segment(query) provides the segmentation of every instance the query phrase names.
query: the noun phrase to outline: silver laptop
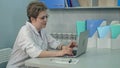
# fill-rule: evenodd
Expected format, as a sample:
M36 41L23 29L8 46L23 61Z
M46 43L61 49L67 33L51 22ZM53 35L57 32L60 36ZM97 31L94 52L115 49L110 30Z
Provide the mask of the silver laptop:
M88 37L88 31L87 30L82 32L81 32L77 41L77 45L78 43L77 48L76 50L73 50L73 54L75 55L71 56L65 55L65 57L77 57L85 53L87 49Z

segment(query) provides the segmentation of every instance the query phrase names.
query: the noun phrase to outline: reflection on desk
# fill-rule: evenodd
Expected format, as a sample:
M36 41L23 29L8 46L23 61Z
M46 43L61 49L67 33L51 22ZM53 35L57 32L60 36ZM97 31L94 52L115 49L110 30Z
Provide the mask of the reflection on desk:
M115 50L107 49L88 49L87 52L79 57L75 58L68 58L71 59L77 59L80 61L76 64L60 64L51 62L50 59L54 59L52 58L36 58L30 59L26 61L25 60L25 65L28 66L33 67L48 68L120 68L120 49L113 49ZM66 59L68 59L67 57Z

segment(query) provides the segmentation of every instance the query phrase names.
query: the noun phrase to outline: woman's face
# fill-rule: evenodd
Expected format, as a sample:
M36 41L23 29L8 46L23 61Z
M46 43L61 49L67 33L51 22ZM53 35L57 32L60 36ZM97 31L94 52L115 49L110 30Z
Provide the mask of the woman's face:
M48 15L46 11L42 11L42 13L41 11L36 19L34 17L33 21L34 23L33 24L37 29L38 30L39 30L46 27Z

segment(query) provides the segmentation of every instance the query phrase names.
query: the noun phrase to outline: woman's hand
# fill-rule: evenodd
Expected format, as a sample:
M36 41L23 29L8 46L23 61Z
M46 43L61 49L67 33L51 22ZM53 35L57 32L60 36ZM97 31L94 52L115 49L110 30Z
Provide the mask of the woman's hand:
M63 46L63 49L59 51L59 56L69 55L73 55L72 51L73 49L67 46Z
M74 47L76 47L76 42L72 41L66 46L62 46L62 50L60 52L60 56L69 55L73 55L73 53L72 52Z
M68 47L72 48L77 47L77 46L75 41L71 41L68 45Z

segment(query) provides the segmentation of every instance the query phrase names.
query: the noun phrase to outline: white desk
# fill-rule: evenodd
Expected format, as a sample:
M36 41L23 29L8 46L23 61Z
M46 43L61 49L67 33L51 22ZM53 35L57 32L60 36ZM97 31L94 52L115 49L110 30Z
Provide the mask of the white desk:
M62 64L54 63L49 60L52 58L38 58L30 59L26 61L25 60L25 65L28 66L36 67L45 68L120 68L120 49L115 50L107 49L91 49L87 50L86 54L84 54L77 58L75 58L81 60L76 64Z

